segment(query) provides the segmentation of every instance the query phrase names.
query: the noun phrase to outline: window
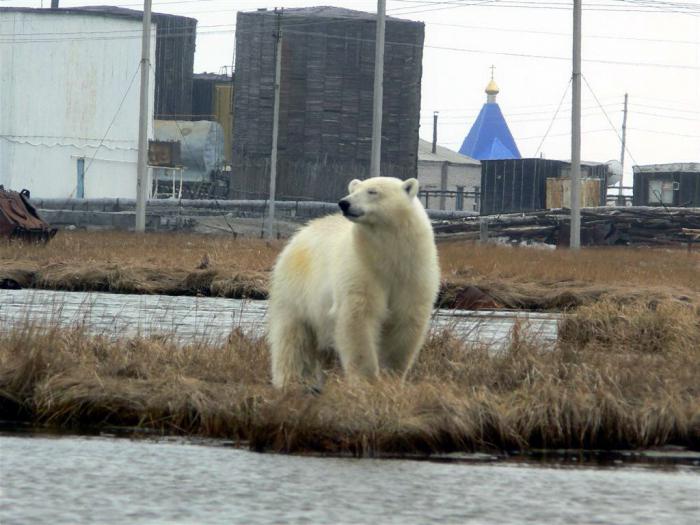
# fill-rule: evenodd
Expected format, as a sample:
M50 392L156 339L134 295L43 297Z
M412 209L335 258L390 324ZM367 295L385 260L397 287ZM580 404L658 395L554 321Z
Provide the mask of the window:
M658 179L656 180L650 180L648 183L649 192L648 199L648 204L655 205L672 205L674 202L674 192L677 188L672 180L664 179Z

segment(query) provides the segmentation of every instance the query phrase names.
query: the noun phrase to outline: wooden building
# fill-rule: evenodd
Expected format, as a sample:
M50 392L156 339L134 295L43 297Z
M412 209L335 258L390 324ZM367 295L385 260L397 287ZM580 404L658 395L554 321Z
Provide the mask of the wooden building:
M633 206L700 207L700 163L673 163L638 166L633 166Z
M349 180L368 177L371 152L373 88L376 23L374 14L333 7L314 7L284 10L281 14L265 10L239 13L237 19L234 100L233 167L231 196L237 198L267 198L269 185L269 161L272 142L276 24L280 24L283 36L279 134L277 196L281 199L305 199L334 201L346 194ZM424 24L388 17L386 24L386 33L381 168L382 174L402 178L416 177Z
M550 196L550 204L557 203L561 206L566 206L567 202L564 196L565 188L571 187L566 184L554 184L551 179L566 179L570 177L570 163L565 161L536 158L529 159L481 160L481 199L480 214L487 215L527 212L547 209L547 191L549 178ZM597 203L594 195L584 204L597 206L604 205L607 185L608 167L605 163L581 163L581 177L583 181L599 179L599 182L583 183L585 188L594 188L598 193ZM582 196L591 196L590 191L583 191ZM556 195L560 195L558 201Z

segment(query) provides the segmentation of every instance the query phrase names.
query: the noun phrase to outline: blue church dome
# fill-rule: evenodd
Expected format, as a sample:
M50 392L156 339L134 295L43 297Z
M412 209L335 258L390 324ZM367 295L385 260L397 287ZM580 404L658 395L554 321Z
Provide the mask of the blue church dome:
M483 106L477 118L460 148L459 153L480 160L515 159L520 159L521 155L498 104L496 102L496 96L499 91L498 87L492 77L486 89L487 101Z

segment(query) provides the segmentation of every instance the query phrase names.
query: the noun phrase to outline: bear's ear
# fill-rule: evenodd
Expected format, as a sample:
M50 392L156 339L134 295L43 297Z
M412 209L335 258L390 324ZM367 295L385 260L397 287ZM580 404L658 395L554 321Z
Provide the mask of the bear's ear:
M402 187L407 194L411 198L415 197L418 193L419 187L418 179L412 178L403 182Z
M351 181L348 186L349 193L353 193L357 186L361 182L359 179L355 179Z

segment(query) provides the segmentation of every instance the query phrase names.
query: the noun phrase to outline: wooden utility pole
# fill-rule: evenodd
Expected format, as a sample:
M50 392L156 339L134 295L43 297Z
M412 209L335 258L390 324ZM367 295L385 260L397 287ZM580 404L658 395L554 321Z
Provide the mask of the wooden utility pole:
M150 68L151 26L151 0L144 0L142 40L142 52L140 66L141 77L140 86L140 99L138 145L137 168L137 178L135 232L145 232L145 214L148 178L148 123L151 116L149 112L149 90Z
M374 94L373 95L373 120L370 175L372 177L380 176L381 155L382 122L383 100L384 51L385 32L386 0L378 0L375 48Z
M276 41L275 62L274 92L272 146L270 161L270 174L269 197L267 233L267 239L274 239L276 189L277 167L277 157L279 126L280 92L281 78L282 42L282 38L281 19L282 11L276 9L276 28L275 37Z
M629 94L625 93L624 100L623 123L622 122L621 157L620 155L621 170L622 172L619 184L618 201L618 205L624 205L622 191L624 176L625 153L626 149L626 127L627 123L628 103L628 95Z
M570 248L577 251L580 247L580 163L581 141L581 39L581 17L582 13L581 0L574 0L573 17L573 62L572 85L572 125L571 148L571 191L570 195L571 205L570 232Z

